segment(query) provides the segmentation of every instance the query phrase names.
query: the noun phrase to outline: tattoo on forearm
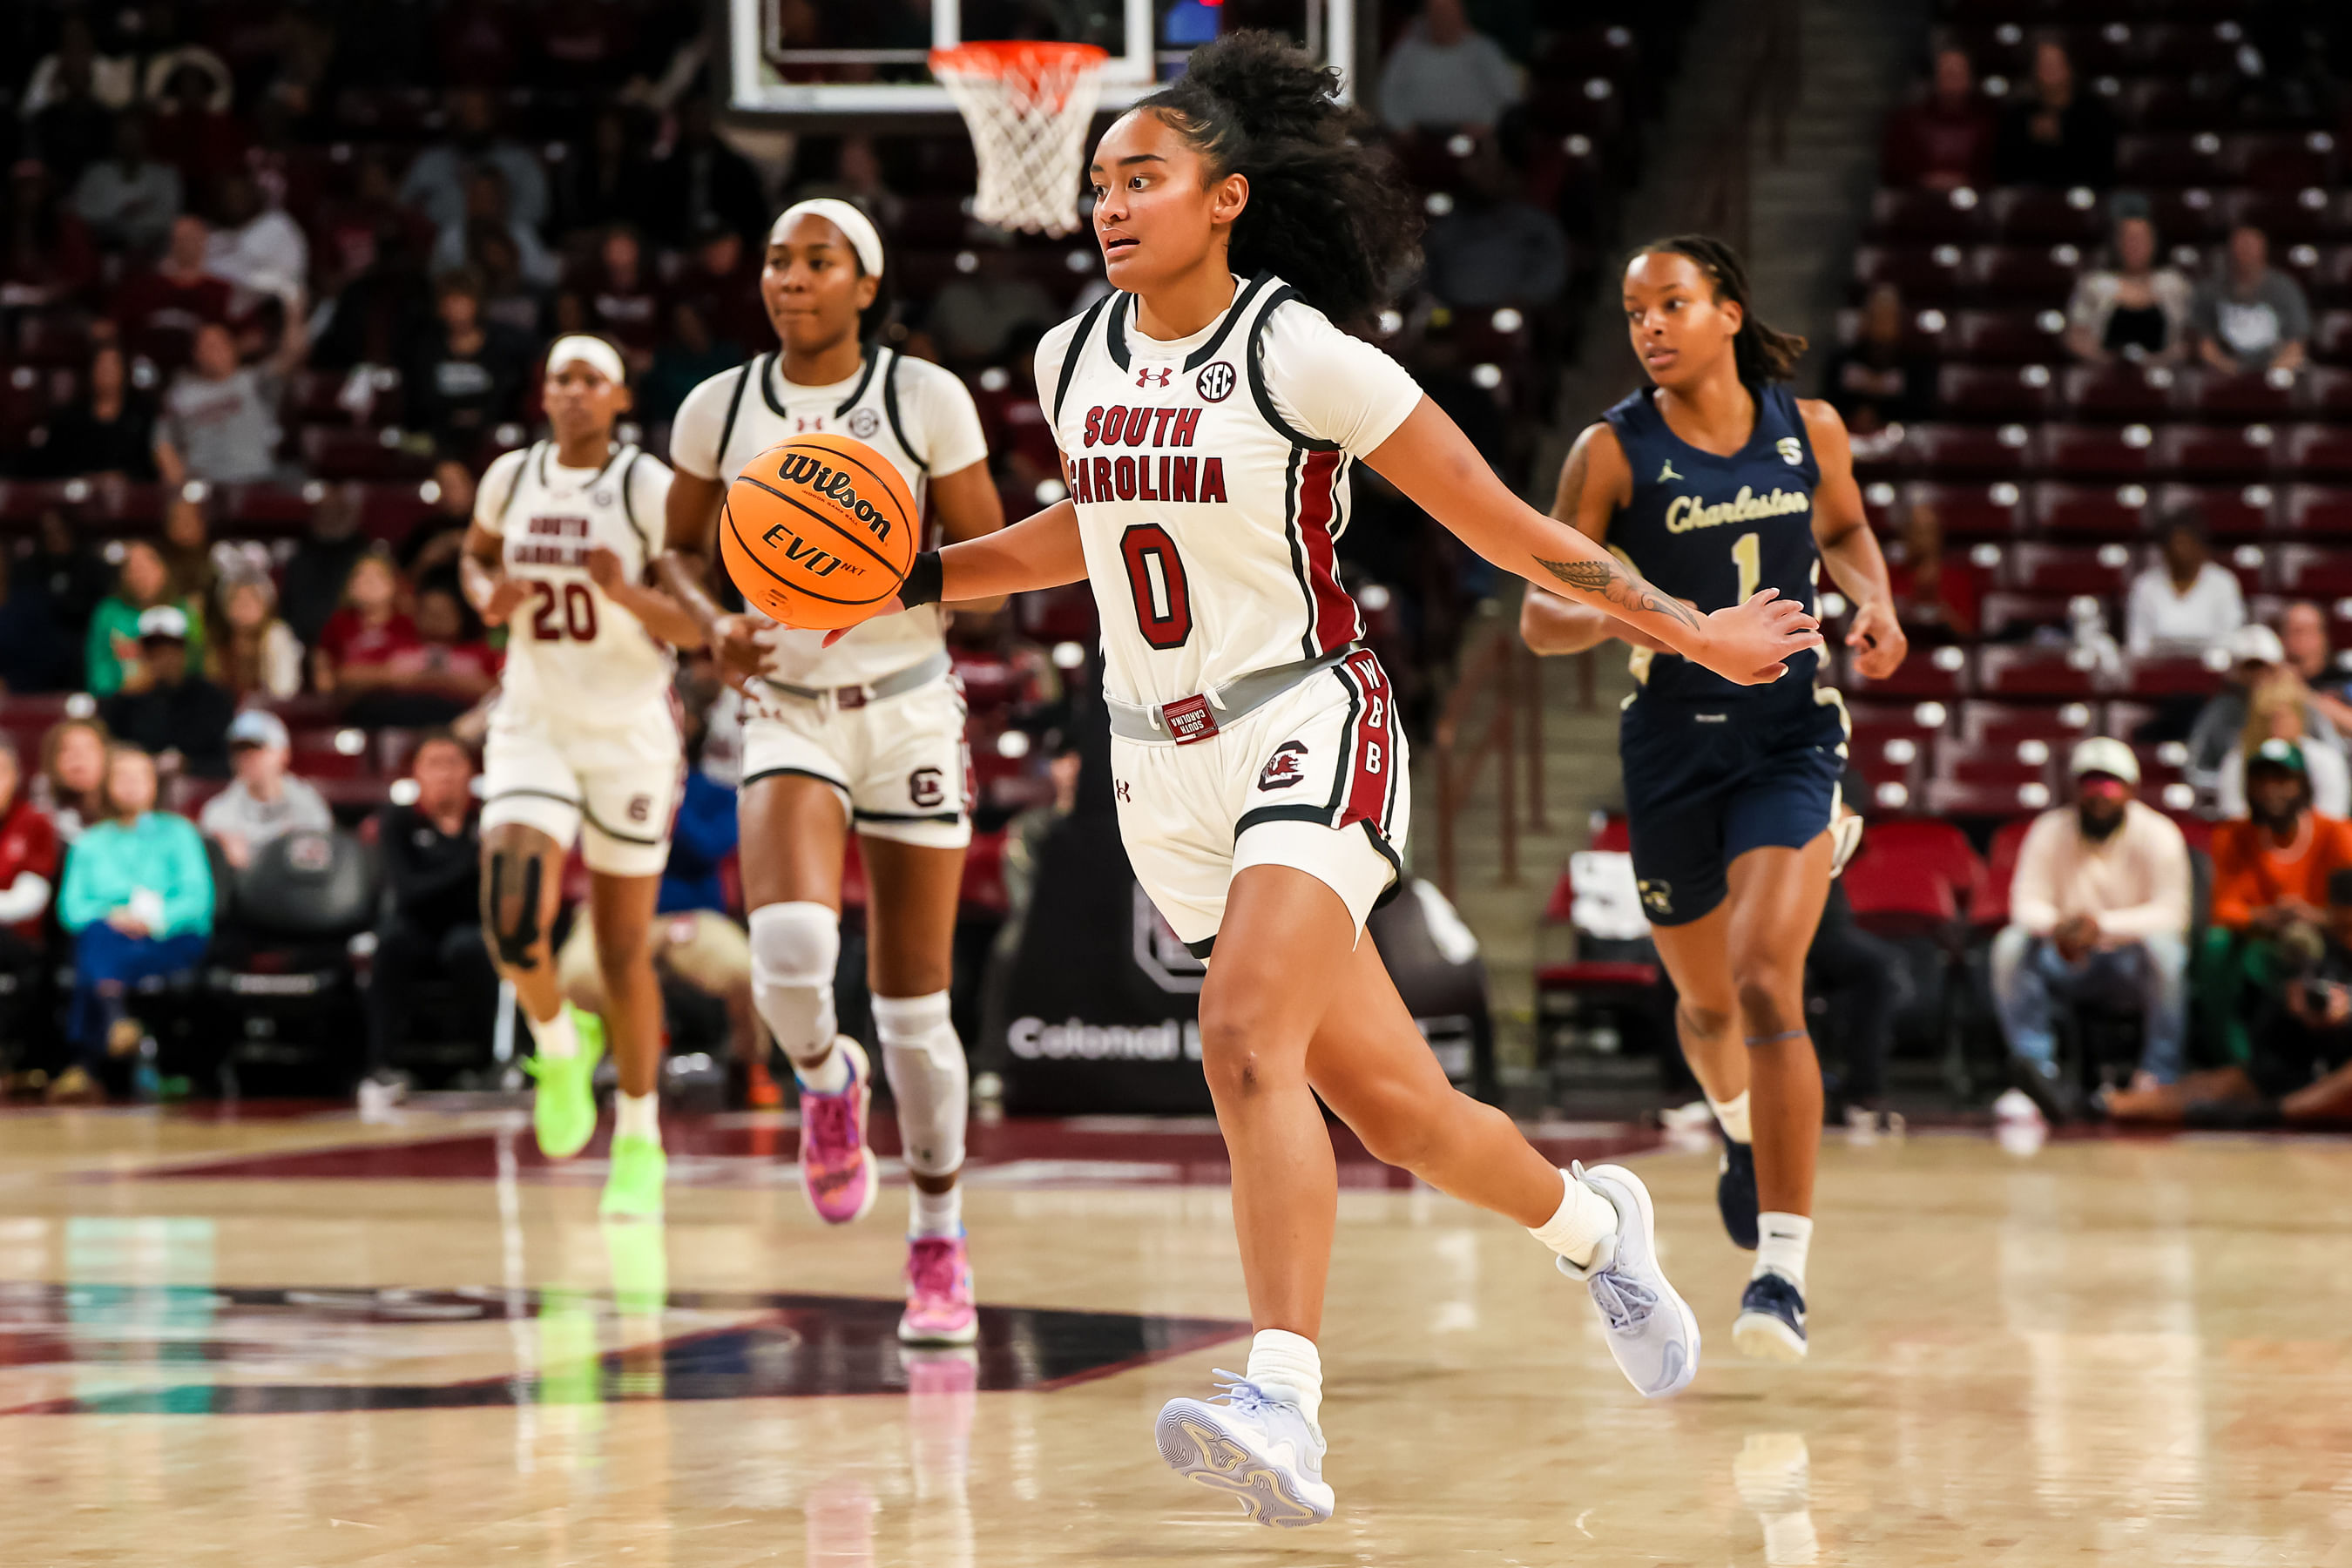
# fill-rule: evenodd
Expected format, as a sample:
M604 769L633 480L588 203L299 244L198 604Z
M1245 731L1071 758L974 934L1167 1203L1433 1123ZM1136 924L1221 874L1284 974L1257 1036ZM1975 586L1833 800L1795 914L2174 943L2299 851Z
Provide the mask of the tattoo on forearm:
M1633 612L1651 612L1671 616L1692 630L1701 629L1701 620L1687 605L1658 591L1638 576L1628 576L1609 561L1559 562L1536 556L1537 563L1570 588L1596 595Z

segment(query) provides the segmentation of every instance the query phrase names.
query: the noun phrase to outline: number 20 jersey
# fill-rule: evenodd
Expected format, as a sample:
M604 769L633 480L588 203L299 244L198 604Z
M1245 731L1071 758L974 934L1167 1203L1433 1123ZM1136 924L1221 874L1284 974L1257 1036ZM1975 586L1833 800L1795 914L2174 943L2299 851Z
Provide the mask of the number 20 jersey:
M675 667L670 648L595 586L584 565L589 552L600 544L617 554L625 579L641 583L658 545L671 470L658 459L633 446L616 447L604 467L592 473L557 465L551 442L498 458L485 475L478 495L475 521L500 536L506 570L526 591L509 621L500 699L501 714L572 728L618 729L667 702Z
M1307 389L1282 384L1309 363L1361 363L1385 411L1370 423L1382 439L1420 398L1408 374L1370 345L1348 339L1277 279L1265 274L1240 287L1225 313L1193 337L1165 343L1136 332L1134 297L1115 293L1042 339L1036 357L1040 400L1063 457L1102 627L1106 691L1123 701L1156 706L1212 690L1248 673L1339 652L1362 635L1362 620L1339 577L1335 545L1349 521L1350 452L1297 427L1283 409L1297 407ZM1279 311L1286 353L1271 361L1265 338Z

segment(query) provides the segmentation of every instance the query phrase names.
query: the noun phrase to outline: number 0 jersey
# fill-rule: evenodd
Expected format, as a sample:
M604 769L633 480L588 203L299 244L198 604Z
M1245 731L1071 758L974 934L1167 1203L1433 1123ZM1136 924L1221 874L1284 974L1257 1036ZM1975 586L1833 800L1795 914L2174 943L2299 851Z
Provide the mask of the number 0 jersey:
M1341 332L1278 279L1265 273L1237 287L1229 308L1198 333L1168 342L1136 331L1134 297L1117 293L1044 337L1035 355L1040 400L1065 461L1103 633L1106 691L1121 700L1155 706L1213 689L1248 673L1336 653L1362 635L1359 610L1339 579L1335 546L1349 518L1349 467L1392 435L1423 396L1409 373L1375 347Z
M1629 395L1604 413L1632 469L1632 501L1613 513L1604 541L1654 585L1708 612L1736 605L1768 586L1812 611L1819 560L1811 529L1813 495L1821 474L1793 393L1784 384L1769 384L1755 391L1756 420L1748 444L1731 457L1717 456L1691 446L1673 434L1648 387ZM1788 674L1768 688L1741 687L1678 656L1637 650L1633 666L1646 695L1713 704L1802 689L1813 682L1819 655L1811 649L1788 660Z
M671 650L593 584L584 563L591 550L601 545L615 552L626 579L641 583L657 548L671 474L663 462L633 446L616 447L603 468L572 469L555 462L552 443L541 442L494 460L478 490L474 521L502 538L506 572L526 586L526 595L509 620L500 707L582 727L614 728L631 722L648 707L668 702L674 666Z

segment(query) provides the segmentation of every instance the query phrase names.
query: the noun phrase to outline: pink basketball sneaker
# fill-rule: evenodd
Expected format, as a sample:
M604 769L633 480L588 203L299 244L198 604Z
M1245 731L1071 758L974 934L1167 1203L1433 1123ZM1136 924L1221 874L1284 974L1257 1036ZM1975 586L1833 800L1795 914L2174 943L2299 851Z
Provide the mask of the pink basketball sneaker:
M963 1236L911 1238L907 1269L908 1304L898 1331L901 1342L912 1344L964 1345L974 1342L978 1332L972 1279Z
M828 1224L845 1225L864 1217L879 1194L875 1159L866 1143L872 1072L866 1053L857 1042L840 1036L835 1044L849 1068L849 1080L838 1093L819 1093L802 1085L799 1169L803 1188L819 1216Z

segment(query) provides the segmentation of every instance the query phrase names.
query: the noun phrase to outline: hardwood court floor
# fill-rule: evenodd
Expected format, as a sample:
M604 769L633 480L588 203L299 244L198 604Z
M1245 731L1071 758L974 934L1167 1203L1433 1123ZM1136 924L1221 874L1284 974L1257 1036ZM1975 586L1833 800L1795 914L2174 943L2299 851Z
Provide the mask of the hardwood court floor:
M1514 1228L1351 1164L1325 1342L1335 1521L1295 1535L1249 1527L1161 1468L1150 1436L1158 1405L1244 1358L1243 1299L1209 1132L1111 1127L995 1129L969 1208L988 1331L976 1355L906 1359L890 1340L903 1187L856 1230L823 1231L793 1185L788 1130L750 1119L682 1126L667 1226L600 1228L593 1163L550 1173L496 1118L426 1116L369 1129L339 1113L229 1121L116 1111L0 1116L0 1563L702 1567L761 1563L964 1568L1012 1565L1862 1564L2352 1564L2352 1142L2058 1142L2024 1159L1967 1134L1826 1152L1814 1265L1814 1360L1798 1370L1742 1363L1727 1334L1743 1267L1713 1216L1711 1154L1663 1150L1633 1157L1658 1196L1665 1258L1708 1336L1698 1383L1675 1401L1643 1403L1614 1372L1586 1300Z

